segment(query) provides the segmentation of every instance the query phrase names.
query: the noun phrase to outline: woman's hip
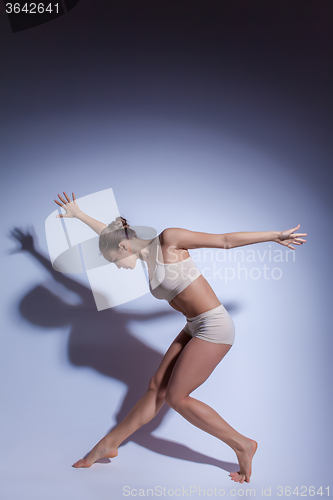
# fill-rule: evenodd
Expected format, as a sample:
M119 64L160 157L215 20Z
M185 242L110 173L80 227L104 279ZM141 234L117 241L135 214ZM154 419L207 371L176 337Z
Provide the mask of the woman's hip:
M222 304L217 307L191 318L187 318L187 322L184 329L187 334L193 337L201 338L214 343L223 343L232 345L235 337L235 327L232 319L225 307Z

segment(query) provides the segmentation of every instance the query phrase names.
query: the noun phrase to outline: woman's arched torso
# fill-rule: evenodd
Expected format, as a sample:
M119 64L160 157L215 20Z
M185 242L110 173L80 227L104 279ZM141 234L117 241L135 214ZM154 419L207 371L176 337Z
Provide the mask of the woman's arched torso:
M187 318L196 316L202 313L212 309L220 305L221 303L205 278L201 275L184 290L173 299L169 303L174 309L184 314Z
M183 314L188 318L193 317L217 307L221 304L215 293L202 274L169 302L170 306ZM187 249L182 249L174 247L171 248L163 243L163 238L160 238L160 247L158 253L158 259L165 264L174 263L187 259L190 255Z

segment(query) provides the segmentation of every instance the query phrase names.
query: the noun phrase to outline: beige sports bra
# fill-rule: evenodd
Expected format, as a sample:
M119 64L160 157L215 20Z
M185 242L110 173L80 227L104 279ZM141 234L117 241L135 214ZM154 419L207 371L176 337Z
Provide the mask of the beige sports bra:
M157 236L152 244L156 246L156 254L154 250L154 246L152 246L152 257L148 263L148 268L151 272L149 282L149 287L152 294L155 298L162 300L166 300L169 302L186 288L197 278L202 274L196 266L191 257L176 263L164 264L158 261L158 253L160 246L159 236Z

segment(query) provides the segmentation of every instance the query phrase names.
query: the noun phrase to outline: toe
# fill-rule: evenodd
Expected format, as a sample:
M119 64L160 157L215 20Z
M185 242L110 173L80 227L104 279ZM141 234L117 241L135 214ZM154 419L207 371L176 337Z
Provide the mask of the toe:
M76 468L85 467L87 466L86 461L86 459L82 459L78 460L76 463L75 462L72 466Z

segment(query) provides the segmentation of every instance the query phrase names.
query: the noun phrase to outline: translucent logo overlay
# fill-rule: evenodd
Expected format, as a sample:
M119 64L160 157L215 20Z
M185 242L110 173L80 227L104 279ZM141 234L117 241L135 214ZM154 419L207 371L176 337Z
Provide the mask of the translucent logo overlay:
M113 264L106 261L99 251L99 236L89 227L76 218L55 218L60 213L64 213L60 206L46 218L45 225L46 238L50 259L53 267L56 271L64 273L87 273L88 278L98 311L117 306L131 301L144 295L149 292L149 286L143 263L127 273L127 269L119 269ZM109 188L77 199L77 203L82 211L95 219L108 224L120 215L114 195L113 190ZM140 238L149 239L156 237L157 233L155 229L144 226L131 226Z

